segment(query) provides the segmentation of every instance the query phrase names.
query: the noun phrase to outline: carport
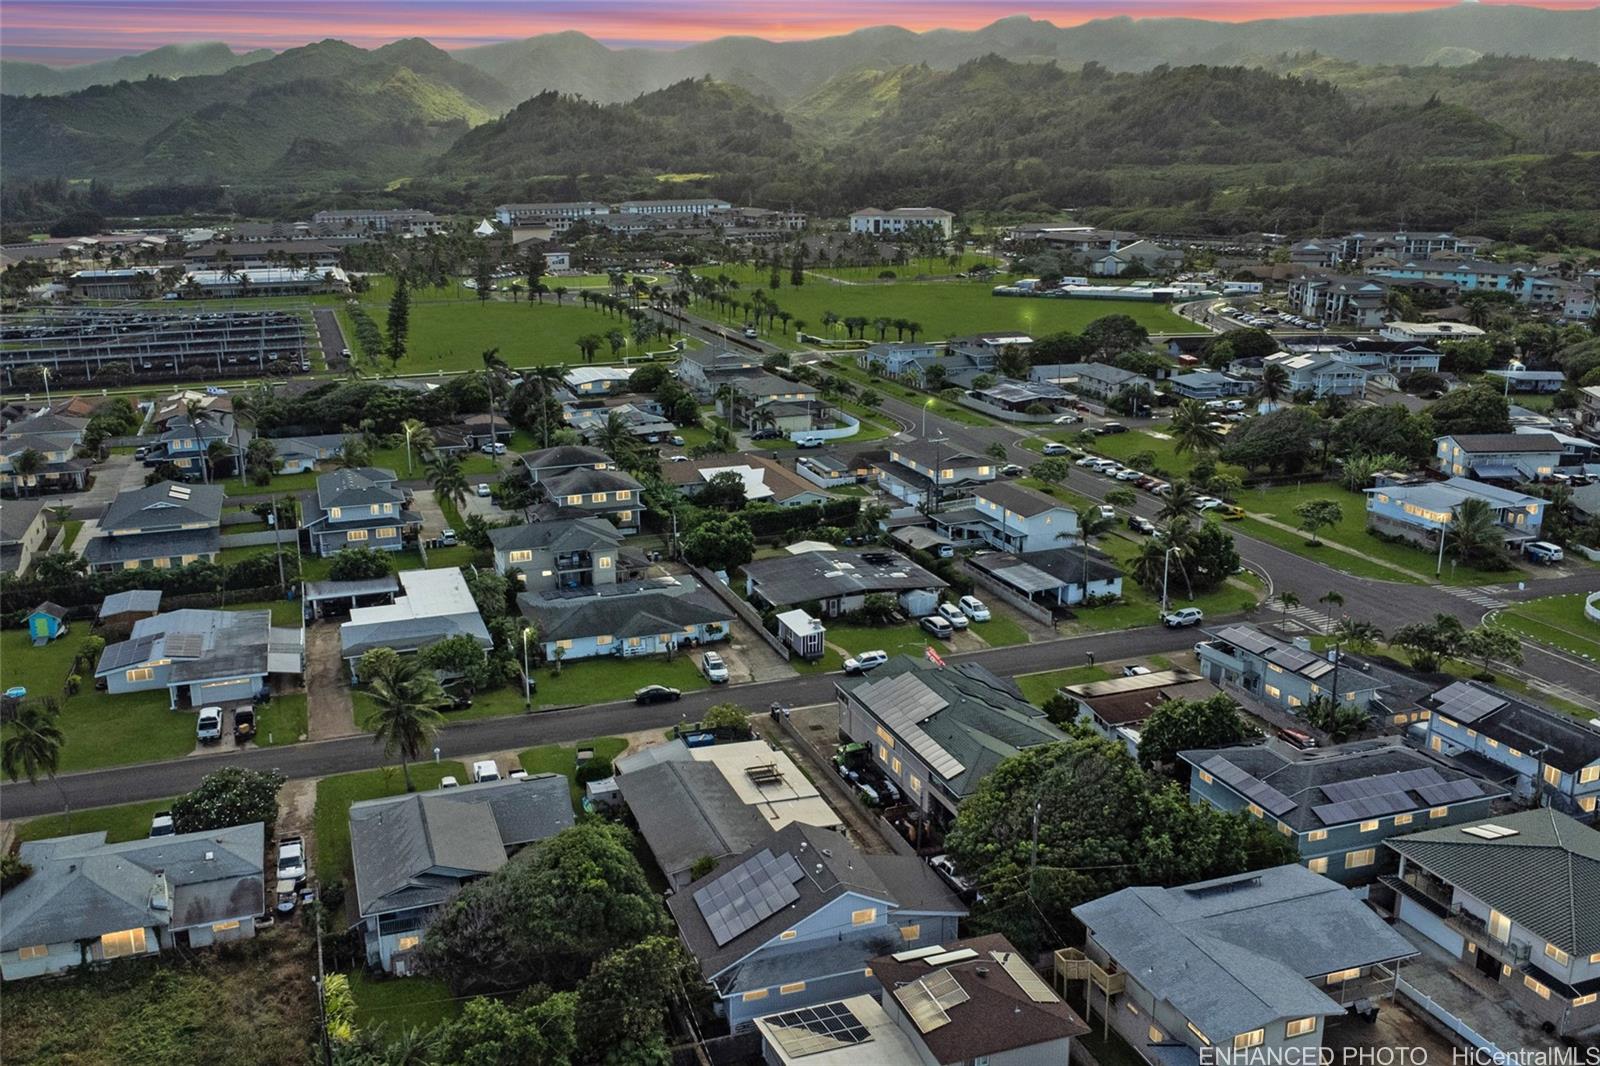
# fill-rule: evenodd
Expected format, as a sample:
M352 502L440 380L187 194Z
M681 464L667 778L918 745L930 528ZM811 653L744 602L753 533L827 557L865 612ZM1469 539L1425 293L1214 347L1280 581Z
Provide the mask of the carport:
M398 579L393 574L378 578L344 581L307 582L305 586L304 605L311 617L322 618L331 610L338 610L340 614L347 614L356 607L392 603L400 588Z

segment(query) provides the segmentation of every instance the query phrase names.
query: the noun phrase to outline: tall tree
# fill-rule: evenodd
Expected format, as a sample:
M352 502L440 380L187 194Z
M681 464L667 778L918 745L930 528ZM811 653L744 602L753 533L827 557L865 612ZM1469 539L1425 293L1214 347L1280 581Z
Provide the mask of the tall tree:
M387 357L395 371L406 355L409 329L410 294L406 274L400 271L388 307L386 347L383 354Z
M1169 430L1174 440L1174 448L1180 454L1186 453L1203 454L1212 452L1221 446L1222 433L1211 424L1214 419L1211 413L1198 400L1186 399L1180 402L1174 413Z
M62 750L66 737L59 724L59 713L53 705L37 698L22 701L13 718L5 724L4 740L0 742L0 769L13 783L24 777L33 785L42 773L57 785L67 817L67 827L70 831L71 809L67 794L56 779Z
M464 506L469 493L468 483L462 469L459 459L454 456L441 456L430 465L429 480L436 499L441 502L446 500L453 501L457 509Z
M397 657L382 665L375 675L365 678L368 696L374 706L363 725L373 733L375 741L383 744L387 753L399 755L407 792L415 791L409 772L409 762L420 757L430 744L444 720L439 709L449 701L436 675L416 657Z
M1241 715L1239 705L1227 694L1219 694L1204 700L1170 700L1160 703L1141 728L1138 755L1140 765L1147 769L1160 765L1181 770L1183 765L1177 757L1179 751L1197 748L1221 747L1236 744L1258 735L1258 731Z

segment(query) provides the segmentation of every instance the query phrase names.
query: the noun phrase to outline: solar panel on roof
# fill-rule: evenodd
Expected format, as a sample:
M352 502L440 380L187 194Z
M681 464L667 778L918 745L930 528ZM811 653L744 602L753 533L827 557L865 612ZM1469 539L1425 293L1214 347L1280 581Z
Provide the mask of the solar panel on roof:
M724 945L797 900L800 895L794 884L803 878L804 873L792 856L786 853L775 858L766 848L694 893L694 900L719 947Z
M1468 777L1435 785L1425 785L1415 789L1420 797L1431 806L1444 804L1467 798L1474 798L1482 795L1482 791L1474 781Z
M1277 789L1260 780L1254 780L1254 783L1245 788L1244 794L1269 813L1276 817L1294 809L1297 805L1295 801Z
M1055 992L1021 956L1013 952L991 951L991 955L1032 1001L1039 1003L1059 1002L1060 998Z
M843 1002L834 1002L769 1016L763 1019L772 1031L772 1036L789 1058L798 1058L870 1042L872 1038L868 1029Z
M895 996L921 1033L928 1033L950 1023L950 1017L934 998L922 980L899 987L893 991Z
M968 1001L970 997L952 972L945 970L929 976L919 981L939 1006L946 1011L955 1006ZM977 952L972 950L971 957L977 957Z
M1475 722L1507 705L1508 701L1495 694L1464 682L1456 682L1435 694L1434 699L1438 706L1438 713L1459 722L1469 724Z
M925 960L930 966L943 966L978 957L978 952L969 948L963 948L935 955L928 956Z
M1267 637L1258 631L1242 627L1231 627L1218 633L1219 638L1241 649L1257 654L1263 653L1277 645L1277 641Z
M1430 767L1377 775L1340 782L1330 782L1320 786L1324 794L1333 801L1344 801L1389 794L1428 785L1437 785L1444 780L1438 772Z
M168 634L165 640L164 651L167 656L173 658L198 658L204 650L204 640L202 635L194 633Z
M897 962L904 962L913 961L935 955L944 954L947 950L939 945L925 947L896 953L890 957Z

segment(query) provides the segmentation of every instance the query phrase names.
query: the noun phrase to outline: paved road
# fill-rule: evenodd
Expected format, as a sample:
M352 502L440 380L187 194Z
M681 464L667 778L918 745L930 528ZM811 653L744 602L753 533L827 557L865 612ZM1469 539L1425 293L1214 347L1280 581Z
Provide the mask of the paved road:
M193 788L210 771L226 765L278 770L291 778L306 778L376 767L394 762L369 737L359 736L276 748L230 749L163 762L62 775L57 781L0 785L0 811L8 819L61 811L63 790L74 809L169 797ZM677 703L642 707L629 703L613 703L536 714L469 721L443 729L438 742L443 757L456 758L553 742L664 728L683 720L695 720L710 705L729 699L728 689L716 689L689 694ZM1188 648L1196 639L1192 631L1153 628L998 648L947 657L955 661L976 660L1003 677L1081 665L1091 653L1103 661ZM765 709L774 699L795 706L831 702L838 674L815 674L736 687L734 698L751 709Z
M342 356L342 351L350 346L343 334L335 309L326 307L318 307L313 309L313 319L318 332L319 340L329 369L336 371L347 371L350 365Z

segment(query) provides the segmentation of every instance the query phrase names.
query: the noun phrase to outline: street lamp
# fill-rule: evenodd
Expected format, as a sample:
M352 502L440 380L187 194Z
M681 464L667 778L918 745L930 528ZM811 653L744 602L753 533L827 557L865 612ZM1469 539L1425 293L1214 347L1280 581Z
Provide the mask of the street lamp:
M1181 554L1181 547L1173 546L1164 551L1162 598L1161 613L1163 617L1168 613L1168 580L1170 573L1170 559L1173 554Z
M531 696L531 677L529 667L529 638L533 628L526 626L522 630L522 640L524 675L524 691L526 711L532 713Z
M930 397L923 406L921 428L921 435L925 440L927 437L927 414L929 409L933 406L935 402L934 398Z

